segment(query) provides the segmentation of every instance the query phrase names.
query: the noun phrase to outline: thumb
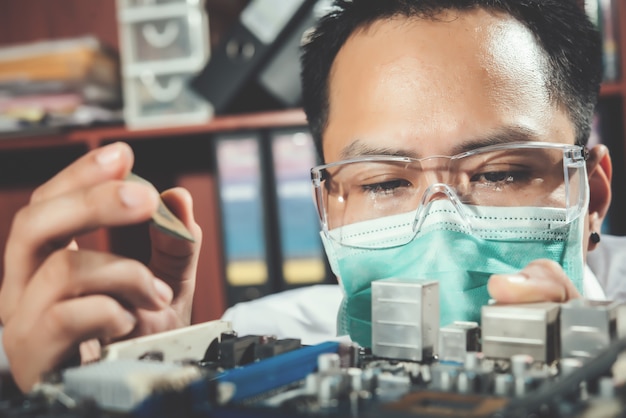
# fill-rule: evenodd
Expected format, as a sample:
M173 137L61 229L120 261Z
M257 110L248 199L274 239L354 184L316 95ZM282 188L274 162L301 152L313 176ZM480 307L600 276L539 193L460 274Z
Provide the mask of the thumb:
M526 303L550 301L555 302L561 302L580 297L579 292L558 263L547 259L540 259L532 262L519 272L514 274L498 274L492 275L488 283L488 290L491 297L501 303Z

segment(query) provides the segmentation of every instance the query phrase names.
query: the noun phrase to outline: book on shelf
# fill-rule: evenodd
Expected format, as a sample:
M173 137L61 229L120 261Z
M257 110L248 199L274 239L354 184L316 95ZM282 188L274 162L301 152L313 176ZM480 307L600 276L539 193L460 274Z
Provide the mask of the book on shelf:
M96 38L89 36L75 38L55 40L46 40L8 46L0 48L0 82L4 83L18 81L38 82L47 81L66 81L89 80L105 86L114 86L119 84L119 67L116 59L113 54L106 50Z
M119 68L116 57L91 36L57 40L46 40L8 46L0 48L0 128L2 132L45 127L51 128L61 126L86 125L98 122L117 122L122 117L115 111L121 109L121 94L119 78Z

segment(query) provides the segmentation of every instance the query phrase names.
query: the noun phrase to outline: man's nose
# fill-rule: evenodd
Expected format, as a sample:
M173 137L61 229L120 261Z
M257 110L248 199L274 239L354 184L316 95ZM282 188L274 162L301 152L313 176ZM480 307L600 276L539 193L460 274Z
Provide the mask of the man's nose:
M431 208L431 204L437 201L447 201L448 203L443 206L437 205L438 209L445 207L446 216L452 219L470 229L470 225L462 203L454 188L448 184L442 183L434 183L425 189L419 205L414 223L414 230L419 232Z

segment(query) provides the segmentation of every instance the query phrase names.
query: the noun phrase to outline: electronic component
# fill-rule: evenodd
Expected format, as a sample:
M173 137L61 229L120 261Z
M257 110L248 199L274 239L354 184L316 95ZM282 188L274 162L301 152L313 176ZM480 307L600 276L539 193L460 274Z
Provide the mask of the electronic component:
M180 390L200 378L202 374L200 368L173 363L124 359L111 362L99 362L88 364L84 366L67 369L62 373L64 392L72 398L81 398L88 397L96 402L102 408L113 411L131 411L147 398L159 390Z
M152 223L160 230L175 237L184 239L191 242L195 242L194 237L181 220L174 215L166 206L162 199L160 199L157 209L152 218ZM154 187L150 182L139 176L133 173L129 173L125 180L143 184Z
M556 303L545 302L517 305L500 305L496 304L483 306L481 313L482 343L482 351L486 357L507 359L514 355L522 353L530 355L534 360L549 363L558 358L560 338L559 331L559 311L560 305Z
M372 350L375 355L382 357L419 361L431 359L437 352L439 324L439 283L435 281L414 281L392 278L372 282Z
M615 339L617 331L617 303L604 301L593 301L581 299L574 299L561 306L561 358L574 357L585 359L592 358L599 352L608 347L611 341Z
M439 361L463 362L469 352L477 352L481 350L480 345L481 332L478 323L466 321L456 321L451 324L442 327L439 332Z
M301 347L301 343L299 339L278 339L273 336L257 335L253 335L238 337L235 332L222 334L219 350L218 358L221 367L229 369L240 366L271 357L297 349Z
M232 330L231 323L224 321L211 321L162 333L144 336L103 346L101 358L106 361L125 359L157 358L163 361L171 362L175 361L192 360L198 361L203 359L210 344L215 340L219 340L221 335Z

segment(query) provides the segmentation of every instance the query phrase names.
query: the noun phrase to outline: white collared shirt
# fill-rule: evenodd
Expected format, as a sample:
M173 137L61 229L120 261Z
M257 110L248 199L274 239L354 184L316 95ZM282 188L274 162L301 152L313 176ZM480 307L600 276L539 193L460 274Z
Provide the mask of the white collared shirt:
M583 280L583 295L586 299L595 300L607 300L606 294L594 273L588 265L585 265L584 275Z
M597 247L587 255L587 262L589 267L595 274L597 281L606 294L606 298L610 300L621 301L626 301L626 237L622 236L617 236L603 235L601 240Z

